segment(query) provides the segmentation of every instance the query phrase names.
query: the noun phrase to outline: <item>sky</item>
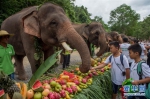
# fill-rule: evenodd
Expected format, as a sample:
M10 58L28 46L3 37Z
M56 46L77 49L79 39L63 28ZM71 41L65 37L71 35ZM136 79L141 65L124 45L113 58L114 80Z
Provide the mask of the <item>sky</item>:
M131 8L131 9L137 11L135 12L140 14L140 19L141 21L145 18L150 14L150 0L77 0L73 3L76 3L74 4L78 6L82 6L82 5L87 8L88 12L92 14L91 18L94 18L94 16L101 16L105 23L107 23L109 21L110 13L110 12L118 7L123 4L125 4L132 7Z

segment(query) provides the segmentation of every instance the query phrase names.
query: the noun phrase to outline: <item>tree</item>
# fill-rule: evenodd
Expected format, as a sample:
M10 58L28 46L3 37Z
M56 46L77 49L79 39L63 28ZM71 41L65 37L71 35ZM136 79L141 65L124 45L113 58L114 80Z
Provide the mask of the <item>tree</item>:
M106 31L109 32L110 30L110 29L106 23L105 25L105 23L102 18L103 17L95 16L93 20L92 18L92 21L98 22L102 24Z
M134 33L136 25L137 25L139 18L140 20L140 15L133 10L132 11L131 7L125 4L122 4L122 5L111 11L110 16L110 21L107 23L109 24L112 31L117 31L121 33L123 33L127 35L131 35L130 36Z
M76 20L77 23L90 23L91 21L91 17L90 19L91 14L88 12L86 7L82 6L81 7L75 6L74 9Z
M148 15L143 21L142 23L141 21L141 37L145 39L149 39L150 37L150 15Z

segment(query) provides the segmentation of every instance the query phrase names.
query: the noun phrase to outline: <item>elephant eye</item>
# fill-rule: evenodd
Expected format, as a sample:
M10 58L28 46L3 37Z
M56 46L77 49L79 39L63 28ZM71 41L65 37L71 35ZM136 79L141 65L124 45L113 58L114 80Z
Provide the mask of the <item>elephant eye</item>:
M94 33L97 35L99 35L99 32Z
M53 20L53 21L50 22L50 26L52 27L57 26L57 22Z

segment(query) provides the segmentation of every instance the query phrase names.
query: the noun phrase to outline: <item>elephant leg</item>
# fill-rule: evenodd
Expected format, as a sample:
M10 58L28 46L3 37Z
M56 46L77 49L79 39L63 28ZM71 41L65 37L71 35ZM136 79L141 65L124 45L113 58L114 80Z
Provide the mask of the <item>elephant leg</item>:
M15 70L15 74L18 75L18 72L16 63L14 63Z
M22 55L15 55L14 58L15 60L16 70L18 74L18 79L22 80L26 80L27 78L23 64L23 60L24 56Z
M32 74L36 72L36 71L40 65L40 61L35 60L34 55L36 53L34 44L35 42L35 37L27 34L26 33L22 33L21 38L22 36L22 41L24 50L27 57L31 66Z

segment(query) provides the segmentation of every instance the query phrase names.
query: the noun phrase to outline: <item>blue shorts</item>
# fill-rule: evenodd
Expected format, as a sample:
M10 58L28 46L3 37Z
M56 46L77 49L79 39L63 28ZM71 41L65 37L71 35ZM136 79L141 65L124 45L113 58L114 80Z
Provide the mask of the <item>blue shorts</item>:
M118 90L123 86L121 85L116 85L116 84L112 82L113 94L117 94Z
M14 73L11 74L7 76L11 77L10 78L14 80Z

